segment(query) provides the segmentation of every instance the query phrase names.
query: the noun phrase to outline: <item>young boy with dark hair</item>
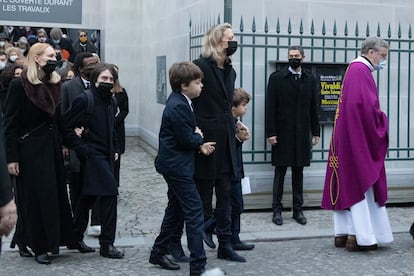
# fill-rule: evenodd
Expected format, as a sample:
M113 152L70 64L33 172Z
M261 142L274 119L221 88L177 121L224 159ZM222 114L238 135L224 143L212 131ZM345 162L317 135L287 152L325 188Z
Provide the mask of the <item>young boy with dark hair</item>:
M233 100L232 114L234 118L236 126L236 145L237 167L236 176L233 176L231 190L231 207L232 205L231 218L232 222L231 227L232 236L231 240L232 246L234 250L251 250L254 248L254 244L248 244L240 240L239 236L240 232L240 218L243 211L243 200L241 184L241 180L244 176L243 162L242 157L242 143L250 138L250 134L249 129L238 119L247 113L247 105L252 97L242 88L234 89Z
M191 100L201 94L203 74L199 67L190 62L182 62L173 64L169 71L170 84L173 91L168 99L163 113L159 136L159 148L155 163L156 171L162 174L168 185L168 203L161 227L161 231L154 243L149 260L150 263L158 265L165 269L172 270L179 270L180 266L167 257L171 235L178 232L177 226L182 227L182 218L186 223L186 231L189 249L191 253L190 258L190 275L200 275L206 270L206 257L202 237L204 222L202 203L193 178L194 174L194 162L195 154L200 153L207 155L211 154L215 149L214 142L204 142L202 131L197 127Z

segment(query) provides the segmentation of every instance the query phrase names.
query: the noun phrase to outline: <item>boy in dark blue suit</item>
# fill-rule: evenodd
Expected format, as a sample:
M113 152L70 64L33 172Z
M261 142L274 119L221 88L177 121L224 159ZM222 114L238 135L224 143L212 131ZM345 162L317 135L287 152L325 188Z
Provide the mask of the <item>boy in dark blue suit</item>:
M200 152L205 155L211 154L215 149L214 142L204 143L202 131L196 126L196 121L193 112L191 99L199 96L203 85L201 81L204 73L192 62L180 62L172 65L169 72L170 83L173 91L168 99L163 113L159 136L159 148L155 163L156 171L162 174L168 185L168 203L161 227L161 231L154 243L149 261L150 263L160 265L163 269L174 270L179 270L180 266L167 257L168 247L172 234L181 230L176 227L182 227L182 219L185 219L188 244L190 252L190 275L200 275L204 272L206 264L206 256L203 246L203 240L202 236L204 223L202 203L193 178L194 174L194 162L195 154Z
M241 184L241 179L244 178L244 174L242 154L242 143L250 138L250 134L249 129L238 119L243 116L244 116L247 110L247 105L252 97L242 88L238 88L234 90L232 108L232 114L234 118L236 127L236 150L237 168L236 175L232 177L231 196L231 221L232 219L231 230L232 234L231 243L234 250L251 250L254 248L254 244L248 244L240 240L239 236L240 232L240 219L244 204L243 200Z

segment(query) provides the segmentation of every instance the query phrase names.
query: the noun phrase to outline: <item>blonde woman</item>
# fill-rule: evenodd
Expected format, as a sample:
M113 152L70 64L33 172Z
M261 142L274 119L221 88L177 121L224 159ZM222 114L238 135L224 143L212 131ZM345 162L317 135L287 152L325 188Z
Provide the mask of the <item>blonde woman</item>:
M202 94L193 100L195 116L198 126L203 132L205 139L216 142L216 150L212 155L205 157L199 154L196 155L195 164L195 180L198 187L204 208L205 230L204 240L209 247L215 248L216 246L212 238L214 227L214 220L216 220L215 226L219 244L217 252L217 258L238 262L246 262L245 258L237 254L233 249L231 243L231 177L236 174L236 153L234 120L232 114L232 101L236 74L231 62L231 56L237 51L237 42L230 24L226 23L211 27L205 34L200 58L193 62L200 67L204 76ZM216 207L213 213L212 201L213 189L215 190L216 199Z
M54 70L56 66L56 59L54 49L47 43L37 43L30 48L27 58L27 65L20 77L12 80L9 87L4 118L5 122L6 154L9 173L16 178L16 196L18 208L18 213L20 217L13 243L28 245L33 251L37 262L41 264L51 264L51 258L48 253L58 254L60 245L69 245L73 240L73 225L63 175L63 163L59 131L60 101L61 86L60 77Z

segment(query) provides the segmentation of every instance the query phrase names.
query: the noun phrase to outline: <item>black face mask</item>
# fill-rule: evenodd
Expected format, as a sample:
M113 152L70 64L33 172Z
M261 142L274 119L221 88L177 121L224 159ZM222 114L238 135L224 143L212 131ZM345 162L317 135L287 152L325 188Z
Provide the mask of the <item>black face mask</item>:
M48 60L46 64L43 67L42 65L42 69L45 73L47 75L51 74L55 69L57 65L57 61L53 60Z
M91 74L94 68L85 68L83 69L82 70L83 76L86 80L90 80Z
M62 56L59 52L57 55L56 53L56 57L57 61L58 61L62 60Z
M301 66L301 59L297 58L293 58L289 59L289 65L292 69L296 69Z
M106 93L110 93L112 95L111 89L112 91L113 87L113 83L110 83L103 82L99 83L97 88L98 92Z
M226 48L226 55L229 56L233 55L236 51L238 46L237 45L237 41L228 41L228 48Z

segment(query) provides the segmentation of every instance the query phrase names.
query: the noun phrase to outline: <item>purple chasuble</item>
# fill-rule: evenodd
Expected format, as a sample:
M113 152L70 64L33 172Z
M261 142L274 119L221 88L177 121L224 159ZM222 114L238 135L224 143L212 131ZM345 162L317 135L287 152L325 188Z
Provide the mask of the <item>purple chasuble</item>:
M387 199L387 188L384 162L388 147L388 123L387 116L380 109L377 88L372 75L372 66L365 58L359 57L350 64L345 75L338 107L336 111L334 128L332 135L321 207L325 209L336 210L344 210L365 199L364 195L371 186L374 190L375 200L380 206L384 206Z

